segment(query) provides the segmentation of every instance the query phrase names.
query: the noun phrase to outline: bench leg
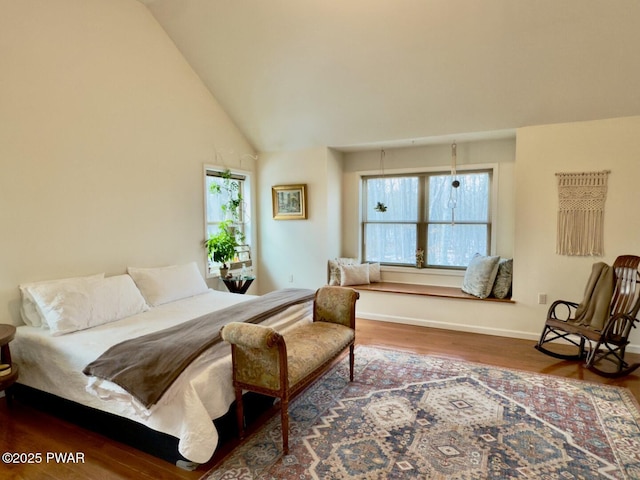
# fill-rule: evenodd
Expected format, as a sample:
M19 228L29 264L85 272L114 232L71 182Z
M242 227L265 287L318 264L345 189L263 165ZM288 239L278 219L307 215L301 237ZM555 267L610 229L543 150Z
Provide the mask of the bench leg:
M353 382L354 380L354 344L350 345L349 359L350 373L350 381Z
M235 387L236 405L236 416L238 432L241 439L244 437L244 423L243 404L242 389L239 387Z
M289 447L288 443L289 437L289 421L288 406L289 402L288 395L285 394L281 399L281 421L282 429L283 451L286 456L289 452Z

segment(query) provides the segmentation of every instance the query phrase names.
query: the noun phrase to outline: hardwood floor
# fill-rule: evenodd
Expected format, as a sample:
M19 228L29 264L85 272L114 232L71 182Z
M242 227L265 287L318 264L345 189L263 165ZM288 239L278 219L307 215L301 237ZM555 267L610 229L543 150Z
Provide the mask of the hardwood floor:
M106 479L198 479L218 462L224 452L232 448L234 444L228 444L207 464L194 471L183 470L169 463L37 410L15 401L10 409L4 401L0 401L0 452L42 453L42 463L0 465L0 477L4 479ZM621 386L629 388L636 398L640 400L640 376L634 374L618 380L605 379L583 368L579 362L567 362L548 357L533 348L533 341L506 338L363 320L357 320L357 345L372 345L423 354L429 354L565 377ZM85 457L82 463L56 463L53 459L47 463L46 452L58 453L79 452ZM640 361L640 355L628 355L634 361Z

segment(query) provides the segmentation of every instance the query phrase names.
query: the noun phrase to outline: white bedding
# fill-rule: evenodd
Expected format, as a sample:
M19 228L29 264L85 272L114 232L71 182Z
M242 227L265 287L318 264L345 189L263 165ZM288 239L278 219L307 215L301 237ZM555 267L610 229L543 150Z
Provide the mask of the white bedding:
M19 383L47 392L72 401L133 420L155 430L169 434L179 439L178 451L191 462L204 463L210 459L218 443L218 434L212 421L226 413L234 399L231 374L230 347L223 342L203 354L183 372L157 404L147 409L122 389L113 383L84 375L81 370L110 347L124 340L167 328L216 310L250 299L250 295L240 295L211 290L203 294L154 307L147 311L115 322L61 336L52 336L48 330L29 326L20 326L11 345L13 359L20 367ZM310 322L312 318L312 302L294 306L264 322L282 332L302 322Z

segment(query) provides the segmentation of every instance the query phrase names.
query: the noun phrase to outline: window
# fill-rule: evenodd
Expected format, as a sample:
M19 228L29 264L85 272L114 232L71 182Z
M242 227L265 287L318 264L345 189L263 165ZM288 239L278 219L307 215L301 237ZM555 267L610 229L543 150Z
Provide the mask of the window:
M476 252L486 255L491 251L491 215L492 169L458 172L456 178L460 183L458 189L452 186L453 177L447 172L431 172L401 175L368 176L363 178L363 212L362 232L364 260L390 265L415 265L416 250L421 247L425 252L425 263L427 267L450 268L465 268Z
M251 236L250 221L250 177L248 172L239 172L221 168L211 167L205 167L205 210L206 238L216 234L223 222L228 223L236 234L238 255L231 264L231 269L241 268L243 262L247 266L251 266L249 245Z

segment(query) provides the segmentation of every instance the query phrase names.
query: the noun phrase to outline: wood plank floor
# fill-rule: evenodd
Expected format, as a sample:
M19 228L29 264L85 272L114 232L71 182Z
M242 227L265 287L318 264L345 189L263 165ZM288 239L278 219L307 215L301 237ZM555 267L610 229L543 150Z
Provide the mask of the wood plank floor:
M191 472L180 469L169 463L16 402L9 409L4 401L0 401L0 453L5 452L80 452L84 454L84 464L47 462L45 458L40 464L14 465L0 464L0 477L4 479L106 479L198 479L221 459L219 453L210 462ZM371 321L358 320L357 343L363 345L374 345L423 354L429 354L565 377L622 386L630 389L636 398L640 400L640 376L634 374L619 380L605 379L585 369L577 362L567 362L548 357L533 348L534 342L530 341ZM640 355L629 355L635 361L640 361ZM233 448L231 444L225 447L221 452Z

